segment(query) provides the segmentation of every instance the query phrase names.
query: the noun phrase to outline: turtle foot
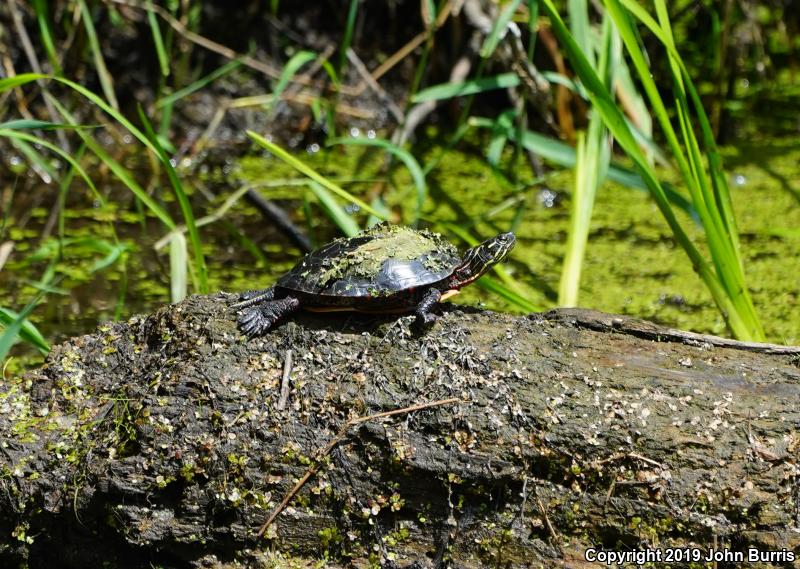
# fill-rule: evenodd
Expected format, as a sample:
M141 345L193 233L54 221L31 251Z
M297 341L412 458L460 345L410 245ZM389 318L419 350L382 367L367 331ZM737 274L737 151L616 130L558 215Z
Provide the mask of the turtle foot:
M442 297L442 291L432 287L426 291L421 301L417 306L415 311L416 317L415 325L420 328L424 329L428 328L439 318L434 314L431 311L438 303Z
M428 329L438 320L438 316L430 312L424 313L417 313L414 323L415 326L421 329Z
M238 317L238 324L241 331L250 338L263 334L267 331L280 319L294 311L298 308L300 303L298 299L291 297L288 297L273 301L269 301L246 310Z
M241 331L249 338L257 336L267 331L275 322L262 313L261 306L244 311L238 318L238 324Z

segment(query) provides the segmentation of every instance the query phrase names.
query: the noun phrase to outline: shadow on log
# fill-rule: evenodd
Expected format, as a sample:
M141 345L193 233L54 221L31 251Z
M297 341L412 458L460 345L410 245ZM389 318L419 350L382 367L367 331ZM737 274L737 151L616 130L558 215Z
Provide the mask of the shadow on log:
M588 547L619 552L684 547L745 552L750 548L779 565L795 566L800 553L800 366L800 348L755 346L663 329L649 323L585 311L559 311L523 317L449 308L426 335L412 331L412 319L302 314L261 338L245 342L228 307L234 296L222 293L165 307L150 316L113 324L54 348L44 368L0 385L0 566L45 567L223 566L236 562L255 567L305 566L327 559L327 566L446 567L585 567ZM261 538L255 534L299 479L311 475ZM438 401L435 406L357 422L342 432L348 420Z

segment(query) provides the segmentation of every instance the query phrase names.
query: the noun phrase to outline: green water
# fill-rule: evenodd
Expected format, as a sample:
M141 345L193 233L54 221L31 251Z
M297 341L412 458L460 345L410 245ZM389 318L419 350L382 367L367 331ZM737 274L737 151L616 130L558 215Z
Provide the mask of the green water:
M139 214L131 197L122 189L106 186L107 206L97 206L84 190L72 189L67 204L65 237L71 240L56 268L62 280L30 318L52 343L68 336L92 331L100 321L151 311L169 301L168 250L155 251L152 246L166 231L156 219ZM580 306L645 318L676 328L727 335L722 318L647 193L608 183L599 190L583 272ZM487 169L479 146L449 153L429 176L429 197L422 213L422 224L448 235L448 223L467 229L478 239L512 228L515 219L518 244L505 266L516 281L516 291L544 310L555 306L568 221L571 172L552 172L544 181L554 200L549 204L541 184L527 184L517 193ZM800 248L800 181L795 176L800 157L800 140L785 138L743 144L724 150L746 263L746 272L756 306L770 342L799 343L800 314L797 252ZM241 200L222 221L201 228L211 290L237 291L270 284L293 265L300 253L263 221L257 211ZM261 192L287 209L318 245L339 234L325 217L296 173L275 158L260 154L201 175L185 172L197 217L213 211L243 183L265 185ZM14 194L8 209L2 241L14 241L12 256L0 272L0 306L20 310L36 291L35 285L47 265L47 259L31 260L30 255L45 245L54 246L54 239L39 238L51 212L53 188L43 187L40 193ZM384 155L356 147L340 147L302 156L309 164L367 201L384 194L396 222L411 222L417 195L403 166L392 169L389 186L380 183ZM489 309L519 312L519 308L473 285L454 298L455 303L480 304ZM97 241L113 244L117 238L127 249L123 260L93 273L90 268L106 256ZM9 370L38 361L29 348L18 344ZM176 219L181 219L168 191L158 193ZM531 182L528 166L520 167L521 182ZM439 152L435 146L418 157L423 162ZM661 177L679 186L677 175L663 171ZM310 223L306 217L303 199L309 199ZM467 247L450 233L461 249ZM692 236L700 239L699 227ZM263 251L261 259L252 250Z

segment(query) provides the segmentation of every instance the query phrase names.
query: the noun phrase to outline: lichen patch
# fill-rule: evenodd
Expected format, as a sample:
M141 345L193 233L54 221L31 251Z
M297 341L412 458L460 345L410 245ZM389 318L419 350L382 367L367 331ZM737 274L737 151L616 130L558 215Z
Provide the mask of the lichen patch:
M418 258L428 270L435 272L447 269L447 258L458 258L457 249L440 235L429 231L418 231L402 226L391 226L387 224L380 224L363 232L359 237L374 237L365 243L336 257L330 259L329 266L320 277L319 284L324 287L338 280L349 278L371 279L377 275L387 260L411 261ZM348 240L343 240L343 246Z

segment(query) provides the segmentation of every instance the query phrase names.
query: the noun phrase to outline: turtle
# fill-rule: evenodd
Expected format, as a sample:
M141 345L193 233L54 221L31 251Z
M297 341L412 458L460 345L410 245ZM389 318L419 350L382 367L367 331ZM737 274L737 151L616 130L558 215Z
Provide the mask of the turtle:
M516 238L512 232L501 233L468 250L461 256L453 245L440 235L431 231L380 223L350 238L339 238L306 255L270 288L243 292L232 308L239 311L238 326L249 338L261 335L283 318L301 308L313 311L353 311L373 313L416 313L416 323L423 326L431 325L437 317L430 312L436 304L457 294L461 288L473 282L506 257L515 244Z

